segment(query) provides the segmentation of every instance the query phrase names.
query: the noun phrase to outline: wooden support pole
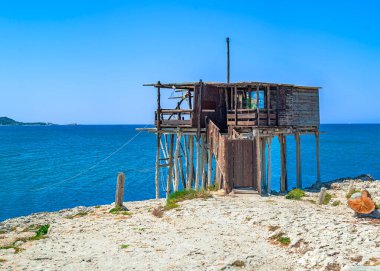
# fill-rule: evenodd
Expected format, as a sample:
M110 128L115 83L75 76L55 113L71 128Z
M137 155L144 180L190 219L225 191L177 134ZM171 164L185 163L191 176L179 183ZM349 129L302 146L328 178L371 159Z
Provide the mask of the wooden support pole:
M227 48L227 82L229 85L230 81L230 48L229 43L230 45L230 41L229 37L226 38Z
M320 168L320 152L319 135L319 131L318 129L315 133L316 145L316 155L317 171L317 182L318 184L321 183Z
M269 196L271 193L271 172L272 168L271 163L271 151L272 137L269 137L268 140L268 165L267 172L268 170L267 177L267 190Z
M267 86L266 96L266 100L267 116L267 124L268 126L272 125L270 123L270 85Z
M161 135L158 131L157 133L157 141L156 158L156 165L155 180L156 198L157 199L159 199L160 195L159 187L159 183L160 167L160 149L161 139Z
M169 162L168 160L169 166L167 182L166 193L166 198L168 198L170 194L171 187L171 183L173 170L173 152L174 138L174 134L170 134L169 152Z
M178 191L180 174L178 165L179 161L178 162L179 157L180 145L182 134L181 132L178 132L176 141L174 159L173 163L174 165L174 176L175 180L174 185L174 190L175 192Z
M238 118L237 107L237 87L234 87L234 95L235 111L235 124L237 127L237 120L238 122L237 116Z
M302 189L302 184L301 165L301 144L300 135L298 132L295 134L296 144L296 187L300 189Z
M266 139L267 138L263 137L261 139L261 152L260 150L261 158L261 181L262 185L261 185L263 192L266 192L267 188L266 180L267 182L266 175Z
M256 93L256 104L257 120L257 126L260 126L260 107L259 109L260 105L259 107L260 102L259 95L260 97L259 92L260 94L259 89L259 84L257 84Z
M257 173L256 171L257 189L259 194L263 193L262 192L261 179L261 147L259 131L257 129L256 131L255 137L256 149L256 165Z
M200 142L201 138L198 138L196 142L196 151L197 149L196 160L197 161L196 168L195 185L194 189L197 191L199 188L199 181L201 177L201 170L202 164L201 149Z
M206 143L205 134L203 134L201 135L202 143L202 175L201 186L203 189L205 188L207 183L206 176L207 176L206 172L207 154L206 147Z
M282 134L281 133L278 137L280 142L281 170L281 177L280 188L280 192L285 192L288 190L287 171L287 158L286 135Z
M322 204L324 200L326 195L326 190L328 190L324 187L322 187L320 192L319 194L318 205L321 205Z
M187 180L187 188L190 189L192 188L194 171L194 137L193 135L189 135L189 166Z
M117 178L116 192L115 197L115 208L122 207L123 207L124 188L125 184L125 174L121 172L119 172Z
M207 151L207 157L208 155L207 159L208 163L207 170L207 185L208 187L212 186L212 154L210 148L210 146L208 146Z

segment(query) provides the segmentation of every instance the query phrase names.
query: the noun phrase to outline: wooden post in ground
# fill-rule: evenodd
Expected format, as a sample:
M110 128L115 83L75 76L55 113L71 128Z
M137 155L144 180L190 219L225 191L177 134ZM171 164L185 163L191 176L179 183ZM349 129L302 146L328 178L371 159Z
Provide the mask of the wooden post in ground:
M168 198L170 194L171 186L172 175L173 169L173 152L174 138L174 134L170 134L169 152L169 161L168 159L169 166L167 182L166 193L166 198Z
M202 175L201 186L203 190L205 188L207 183L206 178L206 164L207 160L206 143L205 134L203 134L201 135L202 143Z
M160 163L160 152L161 136L160 132L161 118L161 114L160 95L160 87L157 87L157 109L156 116L157 136L157 141L156 160L156 168L155 177L156 199L159 199L160 195L159 186ZM160 81L158 81L157 84L160 85Z
M196 165L196 170L195 175L196 173L195 180L195 185L194 189L197 191L199 188L199 181L201 173L202 160L201 153L201 148L200 143L201 137L198 137L196 143L196 148L197 152L196 157L197 164Z
M288 190L287 175L287 154L286 139L286 135L282 134L281 133L278 137L280 142L280 146L281 166L281 175L280 188L280 192L285 192Z
M117 180L116 190L115 199L115 208L122 207L123 207L124 185L125 187L125 174L121 172L122 173L118 173Z
M189 158L189 166L187 180L187 188L190 189L192 188L193 181L194 167L194 137L193 135L189 135L189 153L190 151Z
M260 130L256 130L255 133L254 138L255 136L256 152L256 171L257 189L259 194L263 193L262 192L261 179L261 147L259 131Z
M174 175L175 180L174 185L174 190L175 192L178 191L180 174L179 170L178 161L179 157L180 145L182 134L183 133L179 132L177 134L177 138L176 142L174 159L173 163L174 165L174 169L175 177Z
M159 199L160 195L159 187L159 183L160 165L160 152L161 136L159 132L157 130L157 141L156 158L156 164L155 181L156 195L156 199Z
M296 146L296 187L300 189L302 189L302 184L301 165L301 144L300 135L298 132L295 134Z
M315 133L316 145L316 155L317 171L317 183L319 184L321 183L320 170L320 153L319 136L319 131L318 129Z
M208 146L207 151L208 158L206 159L208 159L207 176L207 185L208 187L212 186L212 154L210 148L210 146Z
M262 188L263 192L266 192L267 188L266 180L267 182L266 175L266 139L267 138L263 137L261 139L261 178Z
M267 192L269 196L271 193L271 161L271 149L272 137L269 137L268 140L268 165L267 172L268 170L267 177Z
M320 192L319 194L318 205L321 205L323 202L325 198L326 192L327 189L324 187L322 187Z

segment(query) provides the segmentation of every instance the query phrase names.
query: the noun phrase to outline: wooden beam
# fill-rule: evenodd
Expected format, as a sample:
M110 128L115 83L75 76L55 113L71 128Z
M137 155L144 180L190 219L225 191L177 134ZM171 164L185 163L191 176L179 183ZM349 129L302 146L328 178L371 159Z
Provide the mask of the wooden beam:
M201 79L199 82L199 86L197 90L198 95L197 96L197 108L198 112L197 117L197 141L199 141L201 130L201 118L202 110L201 105L202 107L201 99L202 101L203 83Z
M234 95L235 111L235 125L237 125L237 87L235 87L234 90Z
M316 154L317 170L317 183L321 183L320 168L320 152L319 135L319 131L318 129L315 133L316 145Z
M285 192L288 190L287 171L287 158L286 135L282 134L281 133L278 137L280 142L281 170L281 177L280 188L280 192Z
M302 184L301 165L301 144L300 135L298 132L295 134L296 144L296 187L300 189L302 189Z
M268 140L268 160L267 177L267 192L269 196L271 193L271 172L272 168L271 163L271 151L272 137L269 137Z
M267 86L266 96L266 100L267 116L267 125L270 126L270 85Z
M261 185L263 192L265 192L267 188L266 180L267 182L266 175L266 138L262 137L261 138L261 152L260 150L261 158L261 181L262 185Z
M179 181L180 175L178 162L179 157L180 145L182 135L179 131L177 134L176 144L175 147L174 162L173 160L174 166L174 176L175 180L174 185L174 191L177 192L179 187Z
M256 171L257 189L259 194L263 193L262 192L261 179L261 148L259 131L257 130L256 130L254 135L253 135L255 138L256 150L255 154L256 154Z
M202 171L201 188L203 189L205 188L207 183L206 178L207 174L206 173L207 153L206 148L206 141L205 134L203 134L201 135L202 143Z
M156 199L159 199L160 195L159 187L159 183L160 167L160 151L161 138L161 134L159 133L157 133L157 141L156 158L156 164L155 179L156 197Z
M257 120L257 126L260 126L260 120L259 113L260 115L259 102L259 85L257 85L256 90L256 105L257 117L258 115Z
M195 180L195 185L194 189L197 191L199 188L199 181L201 177L202 176L200 176L202 172L201 173L202 160L201 153L200 138L197 138L196 143L196 148L197 152L196 157L197 162L196 166L196 170L195 175L196 173Z
M207 152L208 157L207 158L208 163L207 172L207 187L212 186L212 153L210 149L210 145L208 145Z
M173 170L173 152L174 138L174 134L172 134L170 135L169 152L169 166L167 182L166 193L166 198L168 198L170 194L171 187L171 183Z
M193 135L189 135L189 165L187 182L187 186L190 190L193 184L194 172L194 137Z

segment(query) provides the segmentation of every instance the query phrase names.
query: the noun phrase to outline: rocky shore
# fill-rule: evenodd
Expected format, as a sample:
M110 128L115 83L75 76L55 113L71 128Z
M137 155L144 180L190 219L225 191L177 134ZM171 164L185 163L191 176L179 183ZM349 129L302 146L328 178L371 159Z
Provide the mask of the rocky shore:
M88 207L80 207L49 213L40 213L8 220L0 223L0 270L7 270L380 270L380 218L378 209L371 217L355 215L353 211L347 207L346 200L349 183L346 179L329 184L328 192L331 198L326 205L317 205L318 193L309 191L301 200L290 200L281 195L262 197L256 194L248 195L223 195L215 192L211 198L189 200L179 203L179 207L162 212L156 212L159 205L165 205L165 200L154 200L124 203L128 210L110 213L111 205ZM367 189L376 203L380 204L380 182L355 180L356 189ZM49 230L39 237L36 231L43 225L49 225Z

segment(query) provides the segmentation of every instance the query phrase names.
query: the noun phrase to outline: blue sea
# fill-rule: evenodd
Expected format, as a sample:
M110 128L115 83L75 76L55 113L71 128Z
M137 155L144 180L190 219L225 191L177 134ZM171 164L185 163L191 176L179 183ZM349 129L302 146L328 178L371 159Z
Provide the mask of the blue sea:
M126 173L125 196L126 201L142 200L155 198L155 135L147 132L137 132L135 128L147 126L124 125L94 126L78 125L80 126L0 126L0 221L10 218L43 211L53 211L80 205L90 206L113 203L115 193L116 177L119 171ZM380 179L380 125L321 125L320 145L321 149L321 181L328 181L338 178L363 174L371 174L375 179ZM301 136L302 152L302 169L303 185L307 186L316 181L315 140L313 135ZM278 140L274 139L272 149L272 189L279 189L280 167L280 161ZM288 175L290 188L295 186L295 152L294 137L288 136Z

